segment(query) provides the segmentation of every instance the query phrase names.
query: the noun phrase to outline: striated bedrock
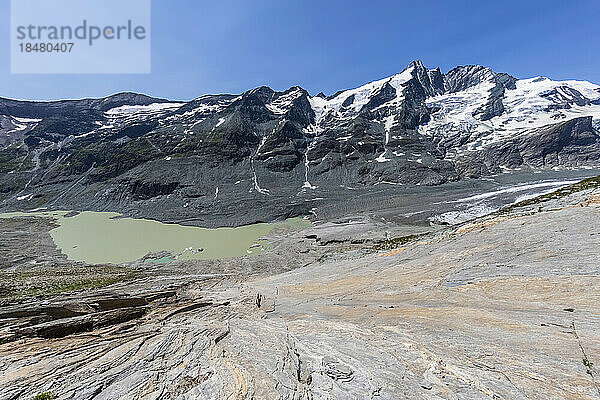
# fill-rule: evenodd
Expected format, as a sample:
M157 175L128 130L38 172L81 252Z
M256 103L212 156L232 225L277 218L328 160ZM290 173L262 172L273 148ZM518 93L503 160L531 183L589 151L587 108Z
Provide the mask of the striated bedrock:
M242 208L247 216L221 222L230 226L308 214L314 206L314 198L332 199L347 188L367 188L380 183L411 185L437 185L465 178L475 178L516 168L565 168L599 166L600 86L585 81L555 81L542 77L521 80L479 65L459 66L444 74L416 60L400 73L328 96L321 93L313 97L298 85L281 92L263 86L238 95L205 95L188 102L174 102L126 92L100 99L35 102L0 99L0 209L7 210L34 208L108 210L167 221L186 220L199 225L219 224L214 215L228 216Z
M151 282L155 296L136 285L115 290L128 293L120 306L140 305L149 309L144 317L105 327L92 325L92 331L49 340L30 337L0 345L0 399L25 399L48 390L63 399L273 399L393 399L600 398L598 382L600 343L598 295L594 289L600 282L597 250L600 245L600 193L591 180L573 190L568 189L438 233L395 241L399 247L361 256L357 254L308 265L288 272L238 281L209 276L181 287L182 276L172 302L167 300L175 280ZM114 300L102 306L88 306L98 311L117 306Z

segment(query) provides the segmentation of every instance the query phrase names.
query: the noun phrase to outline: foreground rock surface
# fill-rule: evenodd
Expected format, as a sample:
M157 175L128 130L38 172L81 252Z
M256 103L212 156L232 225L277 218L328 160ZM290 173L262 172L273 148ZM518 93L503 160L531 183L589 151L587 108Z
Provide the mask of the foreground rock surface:
M26 338L0 345L0 399L30 399L38 392L50 391L62 399L413 399L546 399L551 398L600 399L598 360L600 352L600 301L596 288L600 283L600 208L600 191L588 189L564 197L547 196L544 202L525 202L519 207L443 231L422 236L393 249L371 254L353 251L280 274L243 279L220 276L193 276L123 283L116 287L140 290L146 285L161 293L170 288L176 295L157 303L147 302L148 312L141 318L57 339Z

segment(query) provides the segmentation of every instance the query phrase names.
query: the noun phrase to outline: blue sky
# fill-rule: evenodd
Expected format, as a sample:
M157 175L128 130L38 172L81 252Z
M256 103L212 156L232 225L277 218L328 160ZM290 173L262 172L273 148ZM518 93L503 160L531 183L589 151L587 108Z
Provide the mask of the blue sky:
M479 64L520 77L544 75L554 79L581 79L600 83L600 0L565 1L404 1L304 0L300 1L268 0L199 1L195 0L152 0L152 73L143 75L26 75L10 74L9 49L9 0L0 0L0 14L3 21L0 48L4 56L0 68L0 96L24 99L45 99L99 97L122 91L134 91L167 98L185 100L209 93L238 93L264 84L280 90L299 84L314 94L320 91L330 93L400 72L411 60L420 59L430 68L439 66L444 73L456 65Z

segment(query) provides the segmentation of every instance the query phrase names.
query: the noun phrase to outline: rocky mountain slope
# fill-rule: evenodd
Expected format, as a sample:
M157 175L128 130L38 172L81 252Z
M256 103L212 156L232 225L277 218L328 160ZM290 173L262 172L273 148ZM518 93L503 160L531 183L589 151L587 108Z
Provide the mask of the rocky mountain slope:
M398 185L436 185L465 178L475 178L517 168L565 168L597 166L600 161L600 86L580 81L552 81L546 78L520 79L480 66L460 66L443 75L439 69L428 69L418 60L399 74L329 96L311 94L297 86L280 93L263 86L238 95L206 95L184 104L126 92L105 98L50 102L0 101L0 208L5 210L38 208L108 210L165 220L204 225L219 224L213 217L219 214L222 223L239 224L309 213L317 198L335 199L340 193L367 188L383 183Z

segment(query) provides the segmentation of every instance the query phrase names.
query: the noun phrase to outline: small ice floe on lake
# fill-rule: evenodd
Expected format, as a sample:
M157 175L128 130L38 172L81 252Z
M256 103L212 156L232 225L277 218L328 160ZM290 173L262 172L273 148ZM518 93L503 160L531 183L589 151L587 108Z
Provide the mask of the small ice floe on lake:
M251 245L250 245L247 251L246 250L247 254L252 254L256 251L264 251L264 245L259 243L255 243Z
M177 256L180 256L187 252L194 253L200 253L204 251L204 249L200 247L196 248L195 248L191 246L186 248Z

